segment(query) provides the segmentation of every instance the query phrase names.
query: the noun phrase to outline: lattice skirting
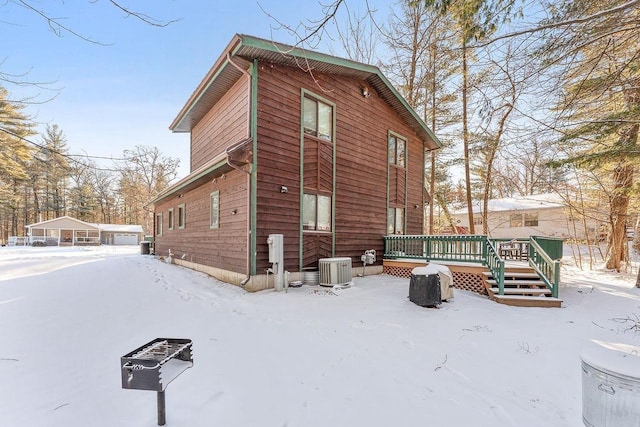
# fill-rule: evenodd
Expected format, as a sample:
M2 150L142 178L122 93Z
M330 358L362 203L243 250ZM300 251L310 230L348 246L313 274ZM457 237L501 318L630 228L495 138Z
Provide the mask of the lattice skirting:
M389 266L385 265L384 267L383 265L383 274L386 274L398 277L410 278L413 267L409 267Z
M484 295L488 295L483 281L483 277L481 274L477 274L466 272L460 272L452 271L454 286L456 288L462 289L470 291Z
M483 295L488 295L484 285L482 272L456 271L456 266L448 265L449 268L453 276L454 287L460 289L471 291ZM398 277L410 278L412 269L415 267L413 266L384 265L382 273Z

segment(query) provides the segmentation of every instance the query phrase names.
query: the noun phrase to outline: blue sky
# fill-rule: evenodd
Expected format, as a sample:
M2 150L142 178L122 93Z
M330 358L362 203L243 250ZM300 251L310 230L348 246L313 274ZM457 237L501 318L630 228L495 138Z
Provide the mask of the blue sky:
M188 174L189 154L189 134L172 134L167 128L187 99L236 32L294 44L294 38L284 30L275 29L278 25L267 13L289 25L322 17L322 8L316 0L287 1L265 0L258 2L254 0L219 1L203 0L158 0L151 2L122 1L123 4L160 20L180 20L163 28L152 27L124 14L104 0L93 2L88 0L31 2L76 32L108 46L94 44L64 32L57 37L42 17L11 0L0 4L0 71L6 74L29 74L22 78L29 81L50 82L46 89L6 85L13 98L35 97L36 101L51 100L40 104L32 104L25 110L40 124L40 131L47 124L57 124L65 133L70 153L121 158L123 150L139 145L157 146L164 155L179 158L181 162L180 177ZM357 7L364 8L364 1L353 1L348 3L352 13ZM318 49L329 52L331 42L327 39ZM40 135L31 138L40 143ZM102 161L101 165L110 166L109 161Z

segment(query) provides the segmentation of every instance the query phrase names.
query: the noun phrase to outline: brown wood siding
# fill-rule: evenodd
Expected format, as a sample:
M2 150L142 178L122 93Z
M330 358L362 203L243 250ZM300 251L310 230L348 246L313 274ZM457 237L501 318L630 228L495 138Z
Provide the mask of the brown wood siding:
M398 167L393 167L391 170L396 184L395 189L395 201L396 207L404 207L406 198L406 179L405 181L406 173L406 169Z
M368 99L361 95L362 82L343 77L318 74L310 75L298 69L262 64L259 68L258 134L257 253L257 270L260 275L269 267L266 239L270 233L284 233L285 257L285 270L298 271L299 264L300 178L300 138L301 88L307 89L336 104L336 181L335 256L350 256L357 266L361 255L367 249L376 249L381 261L386 230L387 164L387 135L390 130L407 138L408 209L406 213L407 233L422 234L423 209L414 209L415 203L422 207L422 144L411 130L370 87L372 94ZM305 233L304 245L315 244L313 234ZM330 248L330 235L314 236L324 239L318 247L325 248L327 240ZM288 186L288 193L280 193L280 185ZM325 175L321 172L321 182ZM308 178L305 173L305 186ZM306 264L311 260L302 260ZM305 158L305 163L312 160Z
M424 149L422 145L417 143L414 139L412 144L408 144L407 164L409 169L407 185L407 210L406 214L407 228L406 226L407 234L420 235L425 233L425 228L423 220L424 212L424 184L423 180L424 156Z
M305 152L304 157L304 189L317 189L319 180L318 177L318 141L313 138L306 138L304 145Z
M398 179L397 168L390 164L389 169L389 182L388 186L389 196L389 207L395 207L399 204L398 197L398 185L399 187Z
M303 263L303 268L318 268L318 259L324 258L328 258L332 256L332 237L330 234L312 233L305 233L303 237L303 252L304 256Z
M331 194L333 190L333 152L332 143L325 141L321 141L313 137L305 136L304 147L305 145L304 172L304 188L320 193L327 194Z
M240 273L247 274L247 238L248 234L247 221L248 214L247 197L247 189L248 175L238 171L231 171L223 177L218 177L215 183L211 181L191 191L185 193L179 198L175 197L161 202L155 208L156 214L163 212L163 236L156 236L155 249L157 254L167 256L170 249L176 258L183 257L188 261ZM210 229L210 194L216 190L220 191L219 229ZM177 227L177 219L178 205L185 203L186 215L186 224L183 230ZM174 230L168 230L168 213L169 208L174 208Z
M256 262L258 274L264 274L265 269L269 267L267 237L271 233L284 234L284 247L285 269L289 271L299 271L300 187L300 128L301 100L300 84L295 81L300 78L297 70L286 68L271 67L267 64L261 64L259 68L258 95L258 140L257 199ZM280 193L281 186L287 186L288 193Z
M224 151L228 147L240 141L248 136L248 123L249 83L246 77L242 77L203 118L192 130L191 139L191 172Z
M333 148L331 143L324 142L320 142L318 157L317 171L319 180L317 189L321 193L325 192L332 193L333 189ZM306 177L307 172L306 167L304 172Z

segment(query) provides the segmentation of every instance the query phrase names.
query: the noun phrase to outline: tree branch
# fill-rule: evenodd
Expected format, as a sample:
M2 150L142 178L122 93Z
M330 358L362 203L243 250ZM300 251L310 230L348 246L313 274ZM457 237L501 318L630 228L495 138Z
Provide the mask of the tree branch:
M171 20L167 21L159 21L154 18L142 13L133 11L127 7L121 5L119 1L109 0L111 4L125 13L127 17L132 16L149 25L157 27L166 27L171 24L180 21L180 19Z
M102 43L91 39L87 36L82 35L82 34L75 31L71 28L64 25L60 23L60 18L52 18L46 13L42 10L35 7L26 0L18 0L18 3L27 9L35 13L44 19L47 23L55 35L61 37L62 32L66 32L75 36L83 40L93 44L104 46L108 46L108 44Z
M633 0L613 8L607 9L585 17L568 20L544 25L519 31L509 33L492 38L483 43L476 44L472 47L484 47L500 40L517 37L522 35L534 33L556 28L569 27L578 24L582 24L601 17L622 12L628 9L640 6L640 0Z

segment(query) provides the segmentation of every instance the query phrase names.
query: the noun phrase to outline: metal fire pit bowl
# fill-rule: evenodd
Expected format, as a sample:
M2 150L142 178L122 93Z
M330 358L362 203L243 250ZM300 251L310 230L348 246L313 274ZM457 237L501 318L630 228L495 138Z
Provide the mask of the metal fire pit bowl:
M164 392L168 384L187 369L193 366L192 347L192 341L188 339L157 338L121 357L122 389L132 389L157 391L158 413L158 425L165 425L166 417Z

